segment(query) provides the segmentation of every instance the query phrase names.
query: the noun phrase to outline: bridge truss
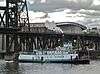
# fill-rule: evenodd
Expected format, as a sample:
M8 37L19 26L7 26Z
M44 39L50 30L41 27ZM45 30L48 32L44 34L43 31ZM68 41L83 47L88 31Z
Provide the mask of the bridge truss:
M2 13L0 13L0 33L2 36L2 50L5 50L6 55L8 56L14 53L18 53L20 51L32 51L35 47L35 49L39 49L54 48L57 46L61 45L62 39L62 33L61 35L55 34L47 34L35 33L30 31L30 26L28 12L27 1L25 0L6 0L6 6L0 6L0 11L2 11ZM24 31L24 29L26 26L27 30L25 29ZM8 60L10 59L9 57Z

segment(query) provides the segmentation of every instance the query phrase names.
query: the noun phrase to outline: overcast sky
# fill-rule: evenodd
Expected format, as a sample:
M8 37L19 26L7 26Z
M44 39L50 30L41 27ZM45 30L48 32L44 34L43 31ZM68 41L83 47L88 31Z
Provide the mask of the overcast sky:
M100 0L27 0L28 2L29 14L30 18L30 22L45 22L46 20L58 22L77 22L87 26L91 27L95 25L95 26L99 26L100 24ZM4 0L0 0L1 1L0 4L0 5L4 5L4 3L2 1Z

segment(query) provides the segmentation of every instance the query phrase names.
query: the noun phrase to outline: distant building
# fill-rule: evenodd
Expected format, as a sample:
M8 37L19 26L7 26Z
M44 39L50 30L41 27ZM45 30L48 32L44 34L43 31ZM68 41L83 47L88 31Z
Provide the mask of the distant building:
M88 29L84 32L87 34L95 34L93 35L98 34L100 35L100 28L94 27L90 29Z
M46 29L56 32L61 32L65 34L82 34L84 29L85 31L87 28L87 27L78 23L72 22L62 22L58 23L50 22L46 21L45 23L30 23L31 27L31 30L36 32L36 30L40 30L40 32L45 32L43 33L48 32L44 30ZM26 26L25 28L24 26L23 30L27 30Z
M72 22L59 22L61 23L57 23L57 26L61 28L64 34L82 34L82 31L88 28L85 28L87 27L78 23Z
M56 26L56 23L47 21L44 23L30 23L31 26L30 31L34 33L41 33L54 34L59 34L60 32L60 34L64 32L60 29L60 28ZM24 26L22 29L22 31L28 31L28 27Z

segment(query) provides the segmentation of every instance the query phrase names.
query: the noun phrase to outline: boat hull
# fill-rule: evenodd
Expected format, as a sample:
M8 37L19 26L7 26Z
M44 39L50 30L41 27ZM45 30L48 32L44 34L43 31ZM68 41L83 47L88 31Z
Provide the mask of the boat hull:
M56 54L56 55L54 54L50 55L52 54L47 55L47 54L40 55L42 54L36 55L30 54L32 55L26 54L27 55L22 54L20 55L19 56L19 62L26 62L39 63L65 63L75 60L78 56L78 54Z
M90 60L86 59L82 60L83 59L76 59L72 60L68 60L56 61L38 61L26 60L19 60L20 63L57 63L70 64L90 64Z

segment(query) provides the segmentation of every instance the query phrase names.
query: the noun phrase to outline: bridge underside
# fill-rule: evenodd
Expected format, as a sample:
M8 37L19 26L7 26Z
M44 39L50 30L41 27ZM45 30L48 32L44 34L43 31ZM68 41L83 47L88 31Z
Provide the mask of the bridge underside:
M25 51L33 51L33 49L43 49L54 48L58 46L62 46L63 42L63 40L61 39L63 39L62 35L58 34L46 34L42 33L44 34L40 33L33 33L19 32L11 32L11 34L9 34L9 35L11 39L9 39L9 47L10 51L16 51L14 52ZM2 42L4 43L2 48L4 47L6 43ZM6 33L2 34L5 36ZM3 50L5 49L1 49Z
M88 35L82 34L65 34L64 39L65 42L71 41L74 47L75 46L76 46L75 49L81 49L86 50L88 46L88 49L100 50L100 36L99 35L95 35L87 34Z
M24 32L16 32L16 30L12 31L14 32L10 31L9 30L9 36L10 36L9 40L9 44L8 46L10 47L8 47L10 51L10 52L7 52L7 54L10 53L9 54L13 53L11 54L17 53L21 51L33 51L34 49L37 50L43 50L52 49L59 46L63 46L64 41L65 42L67 42L71 41L73 46L74 46L74 49L79 49L81 48L82 50L86 50L88 46L89 50L90 49L100 50L100 36L98 35L89 35L77 34L79 35L75 34L64 34L64 37L63 34L54 34L40 33ZM2 51L6 51L5 47L3 46L7 46L5 44L7 43L3 42L2 49ZM7 35L8 31L7 33L5 32L4 31L1 35L5 36L3 37L5 38L6 34ZM5 39L3 39L1 40L4 41Z

